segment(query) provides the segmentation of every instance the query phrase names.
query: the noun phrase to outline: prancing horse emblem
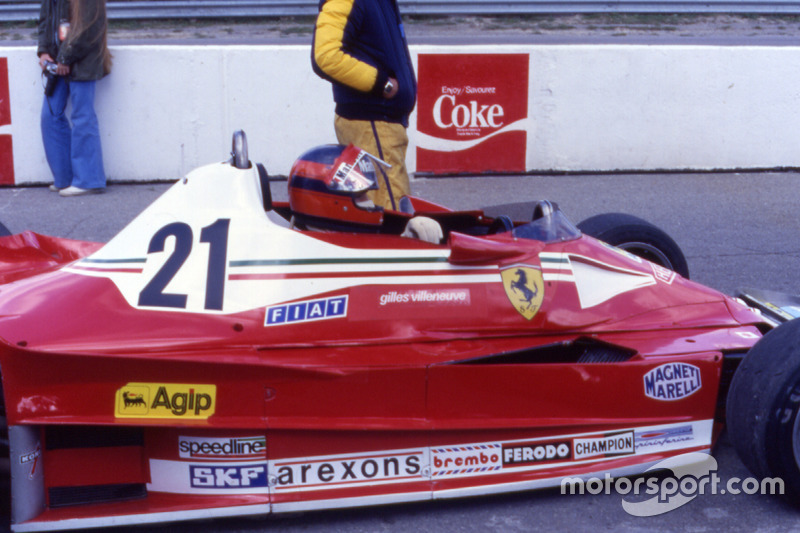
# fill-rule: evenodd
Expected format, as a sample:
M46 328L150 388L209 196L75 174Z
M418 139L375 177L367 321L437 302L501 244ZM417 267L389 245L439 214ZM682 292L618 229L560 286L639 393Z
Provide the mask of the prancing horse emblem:
M522 316L530 320L536 315L541 306L544 295L544 286L542 273L540 269L524 265L515 265L502 271L501 275L505 291L510 301Z

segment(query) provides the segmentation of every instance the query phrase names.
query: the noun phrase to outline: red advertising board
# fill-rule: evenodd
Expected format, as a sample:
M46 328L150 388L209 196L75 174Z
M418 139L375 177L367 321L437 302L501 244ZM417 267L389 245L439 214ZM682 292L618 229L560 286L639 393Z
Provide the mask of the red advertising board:
M14 176L14 172L12 142L12 138L10 134L4 134L0 136L0 185L13 185L15 181ZM10 98L7 58L0 57L0 127L10 125L11 123Z
M529 54L420 54L418 65L419 90L418 94L416 171L437 174L462 173L524 172L526 168L529 62Z

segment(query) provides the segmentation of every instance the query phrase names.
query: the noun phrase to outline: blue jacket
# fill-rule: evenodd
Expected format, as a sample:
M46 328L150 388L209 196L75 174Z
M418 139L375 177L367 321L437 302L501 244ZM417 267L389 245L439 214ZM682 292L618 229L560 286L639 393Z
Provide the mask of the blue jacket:
M408 118L415 105L417 88L413 67L396 0L321 0L312 46L312 66L318 75L333 83L333 93L337 114L347 119L362 120L375 120L398 123L408 126ZM393 99L384 98L382 92L389 76L398 80L399 91Z

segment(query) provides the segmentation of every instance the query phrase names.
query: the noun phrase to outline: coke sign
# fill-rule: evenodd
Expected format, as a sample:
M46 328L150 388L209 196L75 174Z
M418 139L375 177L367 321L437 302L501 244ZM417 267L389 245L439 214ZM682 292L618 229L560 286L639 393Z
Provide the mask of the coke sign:
M477 173L500 172L524 172L526 167L529 61L528 54L420 54L418 68L417 171L441 174L464 172Z

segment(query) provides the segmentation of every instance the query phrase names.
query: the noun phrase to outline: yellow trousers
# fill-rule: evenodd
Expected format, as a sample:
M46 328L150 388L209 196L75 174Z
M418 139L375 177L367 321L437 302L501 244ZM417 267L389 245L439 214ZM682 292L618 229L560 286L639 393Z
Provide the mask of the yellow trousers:
M390 164L391 168L386 168L376 164L376 174L379 184L379 190L369 192L369 197L376 204L385 208L397 210L400 198L410 194L410 182L405 163L405 158L408 145L408 139L406 129L400 124L377 121L355 120L346 119L337 115L334 124L338 142L344 145L352 144L360 148ZM390 183L391 191L387 190L386 177Z

